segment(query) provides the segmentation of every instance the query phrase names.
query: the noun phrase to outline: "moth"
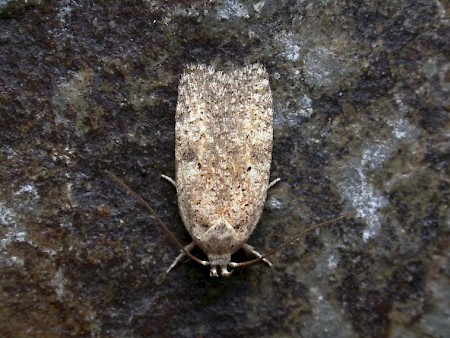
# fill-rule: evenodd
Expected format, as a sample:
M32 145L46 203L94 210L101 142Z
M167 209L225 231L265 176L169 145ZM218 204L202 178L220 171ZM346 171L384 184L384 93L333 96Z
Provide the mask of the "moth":
M230 276L231 255L240 248L258 257L262 257L247 241L259 221L264 205L269 187L277 181L269 183L273 138L273 106L268 74L262 65L254 64L223 72L204 65L192 65L187 67L180 81L175 121L175 146L176 182L164 175L176 188L180 213L184 223L193 240L184 250L189 251L196 245L208 256L211 276L217 276L217 267L223 276ZM172 265L169 270L185 255L183 251Z
M181 252L168 269L167 273L186 256L205 266L210 266L210 276L216 277L220 274L228 277L233 271L228 269L253 264L261 260L270 265L266 257L301 237L304 232L266 254L262 255L247 243L261 216L269 188L280 180L269 182L273 140L273 105L268 73L262 65L258 63L225 71L217 71L212 67L204 65L189 65L180 79L175 121L175 158L176 166L175 179L161 175L176 187L180 214L185 226L192 238L192 242L184 247L173 235L146 202L113 174L107 172L114 180L137 198L151 212L158 222L180 248ZM257 257L247 262L231 262L231 255L240 249ZM196 245L206 254L208 261L201 260L192 255L191 251Z

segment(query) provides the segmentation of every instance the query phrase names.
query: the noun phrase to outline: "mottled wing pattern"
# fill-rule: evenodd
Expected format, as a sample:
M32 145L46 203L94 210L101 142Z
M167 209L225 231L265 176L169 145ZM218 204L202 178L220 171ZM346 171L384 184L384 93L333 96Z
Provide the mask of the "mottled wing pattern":
M194 65L187 68L180 81L178 101L176 113L176 176L178 199L181 215L188 230L194 239L198 238L221 218L233 226L241 240L245 242L258 222L266 199L271 161L273 130L273 115L272 100L267 72L262 65L255 64L225 72L215 71L214 68L203 65Z

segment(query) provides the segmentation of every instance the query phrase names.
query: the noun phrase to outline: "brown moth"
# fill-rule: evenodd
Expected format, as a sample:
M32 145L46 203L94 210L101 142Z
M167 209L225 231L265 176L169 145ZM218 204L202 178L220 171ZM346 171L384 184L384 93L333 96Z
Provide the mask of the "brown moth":
M269 182L273 137L273 114L272 99L268 75L264 67L258 63L223 72L204 65L192 65L187 67L180 80L175 122L175 145L176 179L161 175L174 185L177 191L179 210L185 226L192 238L192 242L184 247L173 235L146 201L115 176L107 171L110 176L130 194L136 197L151 213L160 225L182 251L168 269L167 273L186 255L201 265L210 266L210 276L218 276L218 267L222 276L229 276L232 272L228 268L247 266L262 260L271 265L266 258L286 246L303 237L306 233L344 217L348 214L306 229L288 241L267 253L262 255L246 242L259 221L269 188L280 180ZM241 248L258 258L245 262L231 262L231 255ZM208 261L201 260L192 255L191 251L196 245L208 256Z
M232 254L241 248L258 257L262 257L254 248L246 243L260 218L267 195L267 191L277 180L269 184L273 137L273 107L268 74L261 64L253 64L225 72L203 65L192 65L187 67L180 80L175 122L175 140L176 182L164 175L176 187L180 213L184 223L193 240L184 250L189 251L197 244L208 257L211 276L217 276L217 267L225 277L231 274L227 267L235 264L230 261ZM183 251L168 271L185 255Z

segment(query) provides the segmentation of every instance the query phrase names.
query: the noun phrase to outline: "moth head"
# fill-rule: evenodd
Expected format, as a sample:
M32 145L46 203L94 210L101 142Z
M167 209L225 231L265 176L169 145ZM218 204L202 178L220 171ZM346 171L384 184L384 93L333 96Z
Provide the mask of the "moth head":
M220 274L225 277L227 277L231 275L233 271L234 270L229 271L227 267L227 265L221 265L220 268ZM210 272L210 277L218 277L219 275L217 272L217 265L211 265Z
M213 277L217 277L219 276L218 271L218 267L220 270L220 275L227 277L231 275L233 271L233 270L229 271L228 268L229 262L230 264L231 256L229 255L208 255L208 257L210 268L210 276Z

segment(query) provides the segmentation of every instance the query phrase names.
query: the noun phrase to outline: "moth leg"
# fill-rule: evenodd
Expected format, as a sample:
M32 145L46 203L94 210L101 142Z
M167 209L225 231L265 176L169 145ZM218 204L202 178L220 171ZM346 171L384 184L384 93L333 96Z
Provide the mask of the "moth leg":
M162 174L161 177L165 179L171 183L175 188L176 189L177 189L177 185L175 181L170 177Z
M169 273L186 255L182 250L181 252L176 258L169 268L166 271L166 273ZM188 252L189 252L195 247L195 243L193 242L191 242L191 243L184 247L184 249Z
M269 189L281 180L282 179L278 178L269 183L268 188Z
M242 247L242 249L246 252L250 254L252 254L257 257L260 258L263 256L257 251L252 246L248 244L244 244ZM262 261L269 265L270 266L272 266L272 263L267 259L266 258L262 258Z

